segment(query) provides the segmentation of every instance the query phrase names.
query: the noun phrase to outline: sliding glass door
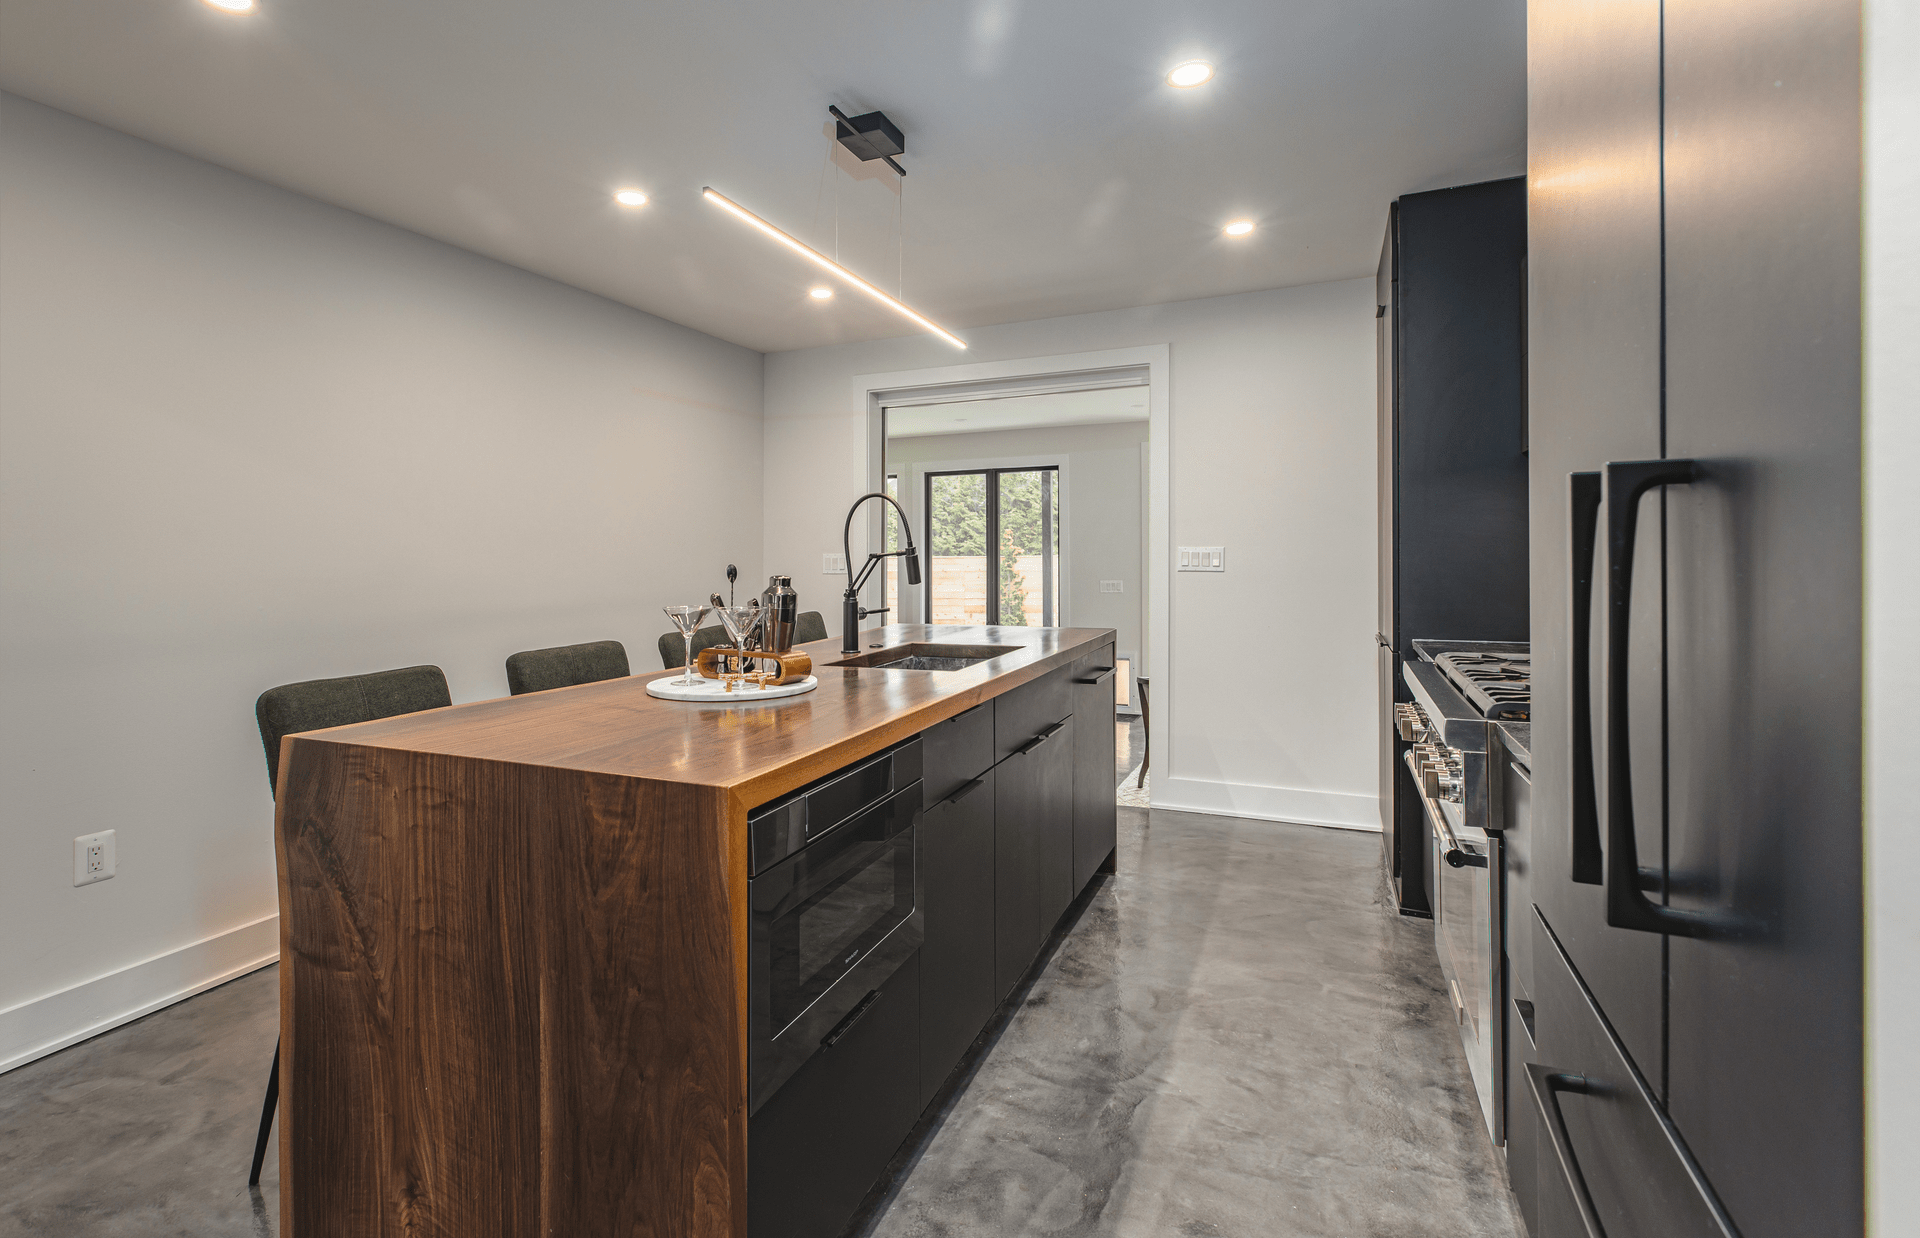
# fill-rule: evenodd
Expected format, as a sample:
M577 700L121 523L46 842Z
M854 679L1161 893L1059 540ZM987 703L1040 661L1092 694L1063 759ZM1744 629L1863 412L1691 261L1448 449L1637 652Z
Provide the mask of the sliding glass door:
M928 622L938 624L993 624L1009 626L1058 626L1061 609L1058 482L1057 467L928 473L926 481L928 571L923 584Z

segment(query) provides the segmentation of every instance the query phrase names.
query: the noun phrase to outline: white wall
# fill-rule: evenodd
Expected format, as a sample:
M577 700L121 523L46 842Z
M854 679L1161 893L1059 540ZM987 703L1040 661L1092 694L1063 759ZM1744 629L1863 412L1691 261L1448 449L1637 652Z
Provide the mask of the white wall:
M1067 618L1070 626L1115 628L1118 650L1138 658L1142 650L1142 617L1146 601L1142 477L1147 421L1108 424L893 438L887 444L887 470L901 476L902 500L915 522L916 538L924 538L924 503L913 472L953 461L1044 459L1061 463L1065 480L1062 509L1065 560L1062 584L1068 600ZM919 589L911 589L900 621L920 622ZM1123 593L1102 594L1101 580L1121 580Z
M1920 906L1911 895L1912 876L1920 870L1920 807L1914 797L1913 702L1920 697L1920 495L1912 481L1920 472L1920 238L1915 235L1913 205L1920 197L1920 30L1920 10L1909 0L1869 0L1865 8L1865 382L1867 590L1866 695L1867 956L1869 1209L1872 1233L1887 1238L1914 1232L1920 1205L1920 1051Z
M430 662L445 668L456 701L504 695L503 657L518 649L610 637L626 642L636 669L656 669L661 604L705 598L730 560L760 579L760 355L610 302L5 95L0 102L0 696L0 1065L257 962L277 949L270 794L251 706L274 683ZM71 887L71 838L104 827L118 830L118 877L83 889ZM705 455L727 443L738 482L680 461L694 431Z
M1174 544L1226 545L1228 572L1171 575L1170 666L1153 669L1152 708L1167 711L1170 752L1154 752L1154 802L1170 806L1377 829L1374 661L1374 340L1372 280L1356 280L970 330L965 356L930 336L768 355L766 366L766 457L781 500L769 505L764 555L771 570L796 570L796 588L819 595L834 585L813 572L823 552L838 551L846 505L863 490L867 415L850 394L855 375L1166 343L1170 348L1171 533ZM1249 640L1276 652L1254 669L1242 653ZM780 486L780 470L810 484Z

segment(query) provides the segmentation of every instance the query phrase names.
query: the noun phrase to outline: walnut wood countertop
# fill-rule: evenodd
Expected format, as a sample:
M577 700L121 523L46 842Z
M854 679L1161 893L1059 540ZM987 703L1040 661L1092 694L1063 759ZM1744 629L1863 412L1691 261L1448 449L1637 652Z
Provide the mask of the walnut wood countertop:
M830 666L843 657L837 637L796 647L812 656L819 687L813 692L772 702L717 707L648 696L645 683L681 672L657 672L517 697L501 698L304 734L304 739L551 767L726 789L747 805L763 801L1073 662L1114 637L1113 629L927 625L892 625L863 631L863 646L917 642L1010 646L1008 655L956 671L889 670Z

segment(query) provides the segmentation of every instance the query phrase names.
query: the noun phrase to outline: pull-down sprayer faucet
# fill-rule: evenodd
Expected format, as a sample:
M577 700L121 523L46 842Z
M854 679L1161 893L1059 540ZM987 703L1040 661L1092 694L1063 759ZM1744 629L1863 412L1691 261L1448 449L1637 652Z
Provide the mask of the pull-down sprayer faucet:
M860 607L858 593L880 560L891 557L903 557L908 585L918 585L921 580L920 564L917 550L913 543L911 526L904 511L892 497L880 492L873 492L859 497L849 510L843 530L843 556L850 582L843 596L843 654L859 653L858 624L861 619L888 611L887 606L871 610ZM883 552L871 552L856 579L852 566L850 552L850 527L855 513L865 501L878 498L890 503L899 514L906 541L905 549Z

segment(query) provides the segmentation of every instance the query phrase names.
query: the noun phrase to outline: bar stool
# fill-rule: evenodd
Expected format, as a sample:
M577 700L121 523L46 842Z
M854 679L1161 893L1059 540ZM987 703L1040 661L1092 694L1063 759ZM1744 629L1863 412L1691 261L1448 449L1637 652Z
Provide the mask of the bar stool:
M624 645L617 641L607 640L520 652L509 656L505 663L510 695L517 695L629 676L631 671Z
M368 721L452 705L445 675L438 666L422 665L367 674L292 683L268 689L256 701L256 718L264 749L270 784L277 800L277 777L282 738L291 734ZM248 1185L258 1185L277 1104L279 1085L280 1045L277 1039L269 1075Z

